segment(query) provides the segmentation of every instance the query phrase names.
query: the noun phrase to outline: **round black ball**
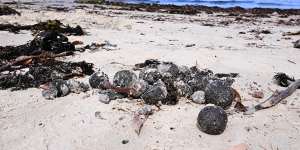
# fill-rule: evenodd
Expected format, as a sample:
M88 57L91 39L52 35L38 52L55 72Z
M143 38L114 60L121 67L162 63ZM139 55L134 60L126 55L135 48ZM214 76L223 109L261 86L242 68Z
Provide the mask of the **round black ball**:
M227 123L227 115L223 109L221 107L217 106L208 106L204 108L203 108L198 115L197 122L198 128L202 131L208 134L213 135L218 135L223 133L226 127Z

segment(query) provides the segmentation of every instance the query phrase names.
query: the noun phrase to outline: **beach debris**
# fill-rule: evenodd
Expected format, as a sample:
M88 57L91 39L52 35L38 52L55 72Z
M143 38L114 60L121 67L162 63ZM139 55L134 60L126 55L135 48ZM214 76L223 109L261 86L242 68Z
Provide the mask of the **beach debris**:
M45 99L47 99L51 100L57 97L62 97L68 95L70 92L70 90L68 86L66 81L62 80L55 80L51 82L47 85L49 86L43 86L42 95Z
M247 110L247 108L242 104L242 100L240 95L238 91L235 89L233 89L234 97L235 97L234 100L236 103L234 107L237 111L242 112L248 111Z
M201 90L204 91L206 87L210 80L214 80L213 77L213 72L210 70L206 70L208 69L201 70L195 66L194 66L190 68L191 72L191 73L186 75L188 81L187 82L190 86L194 92L197 91Z
M153 110L151 105L145 105L141 108L140 108L134 112L133 119L133 123L134 131L138 134L136 135L140 135L141 130L144 124L148 118L149 116L153 114L154 110Z
M207 106L201 110L198 115L197 121L197 125L200 130L205 133L212 135L218 135L223 133L226 127L227 123L227 115L225 111L221 107L217 106Z
M164 62L160 64L157 67L157 69L163 77L168 77L177 78L177 77L179 74L179 69L177 65L171 62Z
M134 70L136 70L147 67L152 68L156 68L157 66L157 65L161 64L161 62L155 59L148 59L146 60L142 63L135 64L135 66Z
M192 72L191 69L187 66L180 66L178 68L179 70L179 74L177 78L177 80L181 80L185 82L189 81L190 79L191 81L192 74L191 76Z
M264 97L264 93L261 91L254 91L248 94L255 98L259 98L260 99Z
M55 85L62 82L56 82L56 80L66 80L70 79L74 77L82 77L85 75L90 75L94 72L93 68L93 64L84 62L69 62L59 61L55 58L69 56L74 54L75 49L73 44L68 41L68 38L56 31L43 31L37 35L34 39L26 44L18 46L10 46L0 47L0 78L3 79L0 83L0 88L5 89L12 88L12 90L18 90L30 88L34 87L36 88L44 84L49 83L49 87L55 91ZM76 92L83 91L87 88L82 84L77 85L70 81L70 85L71 84L75 86L70 88ZM54 96L45 96L48 97L58 97L62 95L59 92L58 95L53 92L48 93L48 94L46 90L44 95L48 95L54 93ZM82 89L77 89L80 87Z
M195 14L206 12L207 14L218 13L226 13L237 14L247 16L247 19L249 16L258 17L269 17L268 14L271 14L275 12L281 15L287 15L285 16L294 15L299 15L300 13L297 9L293 10L294 9L281 9L259 8L254 8L248 9L237 6L233 7L226 8L218 7L214 7L199 5L187 5L183 6L173 5L149 4L141 3L142 4L134 3L126 3L109 1L105 1L105 5L118 6L109 9L113 9L121 10L134 11L154 12L165 13L174 14L178 14L197 15Z
M105 2L105 0L76 0L73 2L77 3L88 4L101 4Z
M0 46L0 60L8 60L15 59L20 56L22 56L39 55L43 53L48 52L56 54L66 52L74 52L75 50L75 46L71 44L68 40L68 38L61 34L55 31L46 31L40 33L31 41L26 44L18 46L6 46L4 47Z
M267 30L263 30L259 32L262 34L271 34L271 31Z
M187 83L182 80L178 80L180 81L175 81L174 84L175 89L176 87L176 91L178 95L178 96L183 97L188 97L192 95L193 93L192 89L191 88Z
M126 144L129 143L129 140L122 140L122 144Z
M124 95L118 92L113 90L114 89L108 89L106 90L101 90L98 92L100 96L101 95L107 95L109 100L109 102L108 103L113 100L125 98L127 96L125 95Z
M41 22L31 25L5 24L0 24L0 30L5 31L13 32L14 33L18 33L22 30L29 30L33 32L33 34L39 33L41 31L54 31L70 36L68 35L80 36L85 34L81 26L78 25L74 27L68 26L70 25L65 25L58 20L47 20L49 21Z
M287 36L300 35L300 31L296 31L298 32L289 32L283 33L283 36Z
M208 103L214 104L223 108L226 109L232 104L234 97L233 91L226 81L220 80L215 80L208 84L205 89L205 102Z
M82 41L76 40L72 42L70 42L74 45L82 45L84 43Z
M0 73L0 78L2 79L0 82L0 88L3 89L14 88L11 90L17 90L30 88L34 87L36 88L43 84L53 81L57 79L61 79L66 80L70 79L74 77L80 77L86 75L91 75L93 72L93 64L87 63L83 61L84 62L65 62L53 60L48 60L45 62L38 62L31 64L21 66L25 69L25 71L19 70L9 70L7 69L8 72L4 71L5 72Z
M130 85L132 86L128 87L130 88L130 93L128 94L134 98L138 98L143 94L146 92L149 87L149 84L145 81L141 79L134 81L134 83Z
M70 79L66 81L66 84L70 90L71 93L74 93L79 94L79 93L88 91L90 89L89 85L83 82L79 82L79 81L72 79Z
M109 80L108 75L101 71L98 71L96 72L90 76L89 81L89 83L92 88L105 89L109 88L111 84L110 84Z
M205 99L204 98L205 94L204 91L196 91L196 93L195 91L191 97L192 101L198 104L204 104L205 103Z
M171 76L164 76L162 79L162 80L166 87L167 93L167 94L166 98L161 100L162 104L169 105L173 105L177 104L178 100L179 100L179 96L178 95L177 90L174 85L174 80L175 82L174 75L173 77Z
M298 40L294 42L294 48L300 48L300 40Z
M218 78L224 78L224 77L226 78L230 77L231 78L235 78L239 76L239 74L237 73L227 73L229 74L225 73L217 73L213 75Z
M149 68L148 67L144 68L144 69L140 71L139 76L139 78L144 80L148 82L151 85L158 81L158 80L162 78L162 76L159 71L155 68Z
M117 50L117 44L113 44L106 40L105 39L104 43L101 44L103 45L102 48L108 51Z
M0 16L5 15L19 15L20 17L21 13L12 8L9 7L4 5L1 5L0 8Z
M148 89L141 95L141 97L147 105L148 104L153 105L158 103L158 102L166 99L168 94L167 88L164 82L160 80L157 81L157 82L152 85L150 85Z
M112 44L108 41L105 40L103 43L96 43L94 42L89 45L84 46L82 49L87 49L91 51L91 52L95 52L99 50L100 50L100 48L105 50L108 51L116 50L118 49L116 44Z
M289 60L287 61L293 64L295 64L297 63L291 60Z
M189 44L185 45L185 47L193 47L197 45L195 44Z
M297 88L300 88L300 79L299 79L297 80L296 80L292 83L284 90L278 91L276 90L269 98L262 102L252 107L247 108L247 111L243 114L248 115L253 114L255 112L259 110L260 110L272 107L279 103L284 99L291 95L295 92Z
M94 115L95 115L95 118L103 120L107 120L102 116L100 111L96 111Z
M117 87L127 88L132 86L132 85L137 79L137 77L135 73L129 70L120 70L122 71L118 71L114 76L113 81L113 85Z
M78 94L82 92L85 92L89 90L89 86L86 84L82 82L77 81L73 79L67 80L60 79L56 79L52 81L42 85L40 85L40 87L42 90L42 96L46 99L53 100L54 98L61 97L68 95L70 93L74 93Z
M103 103L105 104L109 104L111 100L110 100L108 95L104 94L99 94L98 96L98 100Z
M284 73L280 72L278 73L276 73L275 77L274 75L274 80L277 85L284 87L288 87L291 83L295 82L295 79L292 77Z

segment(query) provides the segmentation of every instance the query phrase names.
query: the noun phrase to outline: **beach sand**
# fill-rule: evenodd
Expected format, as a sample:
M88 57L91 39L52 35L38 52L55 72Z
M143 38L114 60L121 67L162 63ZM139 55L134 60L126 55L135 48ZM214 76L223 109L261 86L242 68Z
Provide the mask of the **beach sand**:
M246 116L241 113L233 113L228 116L227 128L223 134L215 136L203 133L196 127L196 119L199 112L205 105L195 104L186 99L181 99L178 105L170 106L161 106L162 110L156 112L148 118L139 136L134 131L132 125L133 112L142 106L137 100L121 99L113 101L109 104L104 104L98 101L97 95L92 91L86 93L74 94L52 100L46 100L42 97L40 89L31 89L18 91L0 90L0 150L7 150L78 150L104 149L157 150L187 150L191 149L212 150L225 150L234 145L244 143L248 145L250 150L297 150L300 146L300 90L296 91L293 95L287 98L285 104L281 103L269 109L259 111L252 115ZM50 19L57 19L72 26L81 25L89 35L81 36L69 36L70 41L80 40L87 44L94 42L102 43L106 40L117 45L117 49L112 51L101 50L93 52L88 51L66 58L72 61L79 61L83 60L94 63L96 68L100 69L113 78L114 73L122 69L131 69L134 64L142 62L147 59L158 59L164 61L171 61L179 65L191 66L196 64L203 69L207 68L217 72L229 73L233 72L240 73L233 86L241 94L243 103L248 106L254 105L263 100L251 97L252 87L256 87L264 92L265 99L277 89L284 89L271 82L275 72L283 72L292 75L296 78L300 78L300 50L293 47L293 41L300 40L300 36L283 36L282 33L300 31L299 26L278 24L278 20L300 19L299 16L291 16L282 19L279 14L272 14L270 18L258 18L248 21L235 21L236 17L230 17L223 13L188 15L170 14L114 10L106 10L87 8L74 10L67 12L60 12L47 10L39 11L32 9L17 9L23 14L19 16L0 16L0 23L32 24ZM30 32L24 31L20 34L16 34L0 31L0 46L24 44L33 38ZM271 34L264 34L250 31L270 30ZM95 112L101 112L102 118L95 117ZM122 140L129 140L128 144L122 144ZM190 48L185 46L191 44L196 44ZM232 21L227 25L224 21ZM215 26L206 26L210 24Z

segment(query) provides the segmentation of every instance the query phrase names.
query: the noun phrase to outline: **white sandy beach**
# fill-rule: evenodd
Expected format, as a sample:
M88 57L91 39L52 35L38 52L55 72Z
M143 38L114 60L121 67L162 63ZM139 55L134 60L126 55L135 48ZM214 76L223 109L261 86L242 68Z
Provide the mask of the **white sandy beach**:
M241 113L234 113L229 115L227 127L223 134L215 136L203 133L196 127L196 119L199 112L205 105L196 104L182 98L178 104L173 106L162 106L162 110L151 115L144 125L139 136L132 129L132 120L133 112L142 106L135 100L123 99L112 101L109 105L99 102L97 96L91 91L79 94L73 94L53 100L46 100L42 97L40 89L33 89L14 91L4 90L0 91L0 150L82 150L101 149L110 150L114 149L123 150L184 150L196 149L207 150L225 150L234 145L244 143L248 145L250 150L298 150L300 146L300 94L299 90L286 99L287 103L278 105L269 109L258 111L254 115L246 116ZM263 18L253 21L240 23L235 22L227 26L219 23L235 18L216 16L221 14L200 14L196 16L110 10L94 10L98 13L88 13L88 10L75 10L68 12L44 11L36 11L28 9L17 9L23 14L19 16L0 16L0 23L9 23L30 24L51 19L57 19L72 26L80 25L90 34L83 36L73 36L69 37L71 41L79 40L87 44L94 42L100 43L106 40L118 46L118 50L110 51L102 50L91 52L78 53L72 57L67 57L68 60L77 61L83 60L94 63L96 67L108 74L111 80L115 72L124 69L131 69L134 64L143 62L147 59L157 59L165 61L171 61L179 65L191 66L196 64L201 68L207 68L217 72L229 73L234 72L239 73L240 77L236 78L233 86L241 94L244 105L250 106L264 100L277 89L284 89L271 82L275 72L283 72L293 75L296 79L300 79L300 49L293 48L292 42L298 40L300 36L281 36L285 32L294 32L300 30L299 26L277 25L278 20L300 19L299 15L280 19L278 14L273 14L271 18ZM0 31L0 46L24 44L33 38L30 32L24 31L20 34L16 34ZM249 95L252 86L257 87L264 92L264 99L256 99ZM261 34L248 32L253 29L258 30L269 30L272 34ZM95 112L101 112L102 118L95 117ZM215 24L215 26L204 26L203 23ZM129 140L128 144L122 144L122 140ZM196 44L190 48L185 46L190 44ZM164 21L154 21L158 18ZM238 34L243 31L247 34Z

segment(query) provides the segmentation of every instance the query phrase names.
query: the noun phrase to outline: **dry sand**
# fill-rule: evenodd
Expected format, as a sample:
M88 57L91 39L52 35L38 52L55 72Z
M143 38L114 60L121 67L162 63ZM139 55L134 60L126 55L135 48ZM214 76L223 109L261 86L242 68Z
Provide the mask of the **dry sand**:
M298 150L300 146L300 90L296 91L293 95L287 98L287 104L279 104L272 108L260 111L248 117L240 113L230 114L226 131L222 134L217 136L207 135L196 128L196 118L203 105L194 104L183 98L176 106L163 106L161 111L154 113L146 122L139 136L133 131L132 122L133 111L141 107L136 100L120 99L108 104L101 103L93 92L78 94L73 94L53 100L45 100L41 95L41 89L28 89L28 90L12 92L8 90L0 90L0 150L7 150L62 150L119 149L174 150L191 149L214 150L225 150L233 145L244 143L248 145L250 150ZM255 104L263 100L253 98L248 94L251 90L251 86L255 86L262 90L266 97L272 94L272 90L283 89L272 83L272 78L275 72L284 72L300 79L300 50L293 48L292 42L298 40L300 36L290 36L290 39L282 36L284 32L300 30L299 26L278 25L276 22L280 19L287 20L291 18L300 19L298 15L288 18L280 18L275 14L270 18L263 18L255 21L223 25L219 22L230 19L214 14L200 14L196 16L174 15L154 13L107 10L97 10L97 13L90 13L84 10L76 10L68 12L42 11L37 11L26 9L19 9L23 16L0 16L0 23L10 23L31 24L50 19L58 19L71 25L80 25L90 34L86 36L70 36L71 41L78 40L83 41L85 45L94 42L102 42L106 40L119 46L115 51L100 50L95 52L86 51L68 59L75 61L83 60L94 63L96 68L100 68L112 78L115 72L122 69L131 69L134 64L152 58L168 61L172 61L179 65L191 66L197 64L201 68L208 68L216 72L236 72L240 74L233 86L240 92L244 104L249 105ZM26 42L32 38L31 33L22 31L22 34L14 34L6 32L0 32L0 45L18 45ZM247 32L253 29L257 30L270 29L271 34L258 34ZM205 22L217 25L212 27L201 25ZM101 112L102 119L95 117L95 112ZM122 140L129 140L128 144L122 144ZM189 44L196 44L192 47L185 47ZM159 18L165 21L155 21ZM239 32L246 32L246 34L239 34Z

